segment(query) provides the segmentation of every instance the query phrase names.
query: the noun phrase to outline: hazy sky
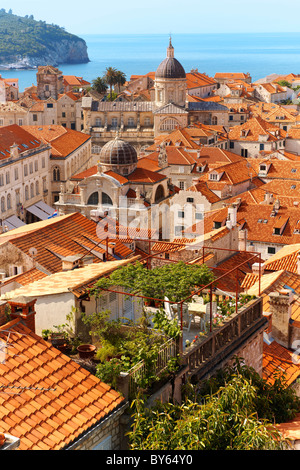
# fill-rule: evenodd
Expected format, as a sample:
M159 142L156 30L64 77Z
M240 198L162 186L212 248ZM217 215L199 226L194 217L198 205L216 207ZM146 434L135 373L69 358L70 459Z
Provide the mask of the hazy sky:
M46 2L39 0L2 0L0 7L7 9L12 8L13 13L21 16L33 14L35 19L57 24L64 27L70 32L76 34L113 34L148 33L177 34L181 33L254 32L299 32L299 22L300 2L296 1L287 8L282 0L253 0L244 2L240 0L215 0L210 2L206 0L190 0L186 3L181 0L152 0L147 2L143 0L113 0L109 1L97 0L89 0L85 2L74 0L53 0Z

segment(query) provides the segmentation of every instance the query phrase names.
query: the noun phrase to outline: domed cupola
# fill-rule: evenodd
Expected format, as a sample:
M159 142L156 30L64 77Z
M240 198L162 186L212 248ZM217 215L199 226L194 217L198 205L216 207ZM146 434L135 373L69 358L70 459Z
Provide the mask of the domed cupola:
M171 37L167 51L167 57L161 62L156 71L154 87L155 91L155 109L160 108L171 103L181 107L184 107L186 103L186 97L187 83L185 70L178 60L174 58L174 49L171 42Z
M171 42L171 37L170 40L169 45L167 49L167 56L160 64L157 69L155 74L155 78L178 79L186 78L186 74L184 68L180 63L174 56L174 48Z
M100 152L99 159L99 163L103 172L111 170L121 175L126 175L130 173L136 169L138 159L136 149L130 144L120 139L116 135L115 139L114 139L106 143L102 148Z

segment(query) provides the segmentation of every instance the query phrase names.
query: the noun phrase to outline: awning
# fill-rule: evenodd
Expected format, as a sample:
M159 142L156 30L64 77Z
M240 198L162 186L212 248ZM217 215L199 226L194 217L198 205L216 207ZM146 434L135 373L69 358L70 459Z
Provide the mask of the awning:
M56 210L54 209L48 205L43 201L40 201L35 204L35 205L42 210L48 214L48 216L54 214L52 213Z
M48 219L49 216L53 214L54 210L54 209L49 206L42 201L40 201L25 209L30 212L39 218L39 219L44 220Z
M23 221L18 218L18 217L14 215L10 217L9 217L2 222L2 226L4 227L7 226L9 230L10 230L26 225Z

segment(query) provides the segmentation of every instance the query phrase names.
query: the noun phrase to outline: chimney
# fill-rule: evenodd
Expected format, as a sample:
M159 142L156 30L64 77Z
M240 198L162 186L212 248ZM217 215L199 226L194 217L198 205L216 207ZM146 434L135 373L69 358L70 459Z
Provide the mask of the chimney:
M72 270L79 267L79 261L82 256L83 255L77 255L71 256L73 255L69 256L68 256L61 258L62 264L62 271L67 271Z
M264 270L265 266L264 263L263 263L255 262L257 263L253 263L252 268L252 273L259 276L259 273L260 271L262 276L264 274ZM261 269L260 267L261 265Z
M291 316L292 305L293 297L293 292L288 289L283 289L277 292L271 292L269 295L270 308L269 310L272 315L272 336L274 340L286 348L290 349L290 328L289 324Z
M241 230L238 232L239 246L239 250L242 251L247 251L247 229L243 230Z
M230 220L232 225L232 227L236 226L237 220L237 205L235 202L228 207L228 220Z
M268 190L265 194L264 200L266 202L264 203L271 204L273 203L273 194L268 192Z
M8 301L9 307L10 305L11 311L10 316L12 320L19 318L23 324L33 332L35 333L35 305L36 299L29 299L24 297L20 297L12 301Z

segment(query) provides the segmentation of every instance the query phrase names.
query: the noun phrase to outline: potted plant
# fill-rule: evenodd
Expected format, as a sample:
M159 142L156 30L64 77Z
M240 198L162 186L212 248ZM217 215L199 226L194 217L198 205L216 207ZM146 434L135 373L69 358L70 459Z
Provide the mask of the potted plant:
M51 336L52 330L48 329L43 329L42 332L42 338L46 341L48 341L48 338Z
M77 350L81 359L90 359L94 357L96 350L96 346L95 346L91 344L82 344L77 347Z

